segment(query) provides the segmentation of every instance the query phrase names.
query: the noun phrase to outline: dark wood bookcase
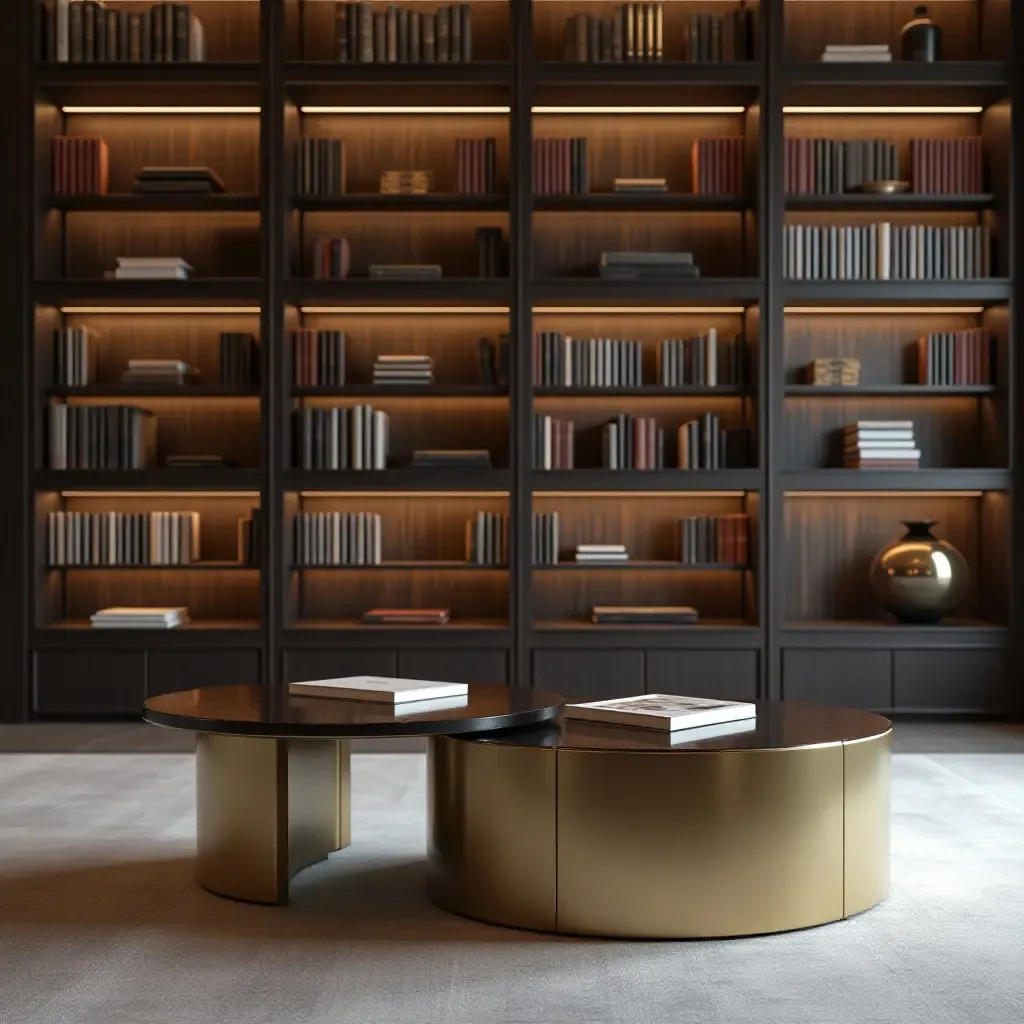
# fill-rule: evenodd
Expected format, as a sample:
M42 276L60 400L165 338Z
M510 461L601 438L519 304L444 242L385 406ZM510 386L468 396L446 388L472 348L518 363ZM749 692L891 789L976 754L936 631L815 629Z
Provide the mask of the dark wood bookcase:
M757 0L757 60L721 64L686 62L682 35L690 14L731 11L725 0L668 0L662 62L580 64L563 61L563 24L570 15L612 13L602 0L472 0L474 61L426 65L335 62L334 4L325 0L193 0L207 34L204 64L49 63L24 59L39 50L38 4L17 0L3 32L3 307L6 336L0 456L3 561L0 720L134 716L145 696L185 687L260 680L270 701L293 679L366 672L550 687L574 699L671 690L717 697L817 700L896 713L1014 716L1024 705L1016 680L1024 658L1023 502L1024 366L1014 344L1024 295L1020 198L1024 193L1024 80L1011 58L1024 49L1024 9L1008 0L942 0L930 6L945 31L943 62L828 65L817 60L826 43L891 43L915 6L907 0ZM989 225L995 242L993 277L966 281L787 281L782 266L786 225L865 225L882 219L898 224ZM983 137L986 189L977 195L784 195L786 138L897 139L905 163L912 138ZM183 567L54 568L47 564L46 514L55 511L199 511L203 561ZM933 519L971 563L971 589L957 617L932 627L897 625L871 599L869 561L906 519ZM135 471L47 469L45 412L52 401L97 405L138 402L159 417L159 467ZM748 464L717 470L607 470L600 467L599 426L622 412L652 417L666 430L666 465L675 466L676 427L708 411L751 434ZM293 453L293 409L369 403L390 415L390 467L374 472L299 469ZM531 338L538 331L641 341L645 386L637 390L535 387ZM382 565L308 568L295 565L291 523L298 512L372 512L385 518ZM994 337L994 384L946 387L915 384L910 349L924 333L983 327ZM709 330L742 338L741 372L730 386L669 388L656 384L657 343ZM841 470L841 427L858 419L912 419L923 458L918 471ZM740 513L751 517L749 565L680 565L678 519ZM109 195L53 196L50 143L59 135L102 136L109 147ZM291 332L301 327L347 333L347 385L330 388L293 387ZM586 137L590 194L533 195L533 139ZM692 250L702 277L676 282L600 280L593 267L607 249ZM532 565L531 513L559 512L563 557L579 542L624 542L633 556L628 566ZM324 198L298 196L293 171L298 140L327 135L345 140L347 194ZM695 195L690 150L696 138L742 138L744 189L737 195ZM132 195L134 173L143 165L208 164L225 180L223 195ZM90 631L88 614L110 604L187 604L193 624L168 632ZM79 389L55 384L51 338L56 327L89 327L99 339L94 383ZM682 628L591 625L593 604L694 604L701 622ZM577 469L542 471L532 465L533 414L574 421ZM455 138L495 138L494 194L456 195ZM479 510L510 516L508 564L480 566L465 563L466 524ZM200 368L201 384L188 388L122 385L119 374L130 356L180 358ZM259 338L258 384L218 384L219 333L246 332ZM189 282L106 280L118 256L185 256L197 271ZM373 386L373 357L384 352L433 356L436 386ZM361 612L379 606L450 607L450 625L416 628L364 627ZM405 469L415 448L489 448L490 469ZM308 271L315 238L348 238L353 266L348 280L314 280ZM809 387L804 370L814 357L859 358L858 388ZM499 227L508 245L508 276L477 278L475 230ZM434 186L427 196L378 195L382 170L430 169ZM485 382L479 373L478 338L510 337L508 382ZM441 281L371 281L369 264L442 263ZM666 176L667 194L613 195L615 176ZM259 508L256 561L239 562L237 524ZM166 456L215 452L232 460L228 468L165 468Z

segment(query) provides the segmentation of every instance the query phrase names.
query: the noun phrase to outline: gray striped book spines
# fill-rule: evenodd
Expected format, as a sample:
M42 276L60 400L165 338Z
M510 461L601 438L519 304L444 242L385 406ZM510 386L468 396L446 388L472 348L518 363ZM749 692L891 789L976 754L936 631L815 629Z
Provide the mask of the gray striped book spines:
M467 522L467 545L466 556L467 562L474 565L502 567L508 565L508 516L500 513L477 511L472 519Z
M559 547L559 513L554 511L549 513L533 513L532 520L532 561L534 565L552 565L558 563Z
M327 512L323 513L298 513L293 520L293 558L295 566L310 567L377 565L383 563L383 522L380 514L363 512L354 513Z
M106 512L98 513L61 511L47 514L47 563L52 566L165 566L187 565L198 561L200 553L200 517L198 512L185 511L137 513Z
M389 415L366 404L352 407L338 406L323 408L306 405L293 413L294 460L297 468L321 470L353 470L362 471L386 469L389 455Z

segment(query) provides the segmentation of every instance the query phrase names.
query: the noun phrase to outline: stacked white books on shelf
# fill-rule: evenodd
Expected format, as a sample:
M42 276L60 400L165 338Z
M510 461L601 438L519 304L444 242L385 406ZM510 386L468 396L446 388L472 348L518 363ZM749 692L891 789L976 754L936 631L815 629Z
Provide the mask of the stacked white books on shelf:
M831 44L826 46L820 60L824 62L891 62L893 58L890 48L887 44L849 45L839 45Z
M844 429L844 468L888 468L899 469L919 467L921 455L914 438L913 421L858 421Z
M575 562L580 563L617 563L629 561L629 552L624 544L577 544L575 552Z
M665 732L701 727L720 726L742 722L749 723L749 728L753 728L756 721L756 706L752 703L660 694L649 694L601 701L565 705L564 718L652 729Z
M190 622L187 607L112 607L97 611L90 618L92 628L149 629L168 629L186 625Z
M187 383L197 383L199 379L199 370L187 363L173 359L129 359L126 370L122 373L122 382L128 384L166 384L183 385Z
M118 257L116 270L113 275L115 279L124 280L187 280L194 269L182 257Z
M293 682L289 684L289 693L294 696L314 696L331 697L344 700L365 701L398 705L424 700L435 700L468 696L468 684L454 683L363 675L359 676L310 681Z
M400 385L415 384L432 385L434 381L433 358L427 355L378 355L375 360L373 371L373 383L377 385Z

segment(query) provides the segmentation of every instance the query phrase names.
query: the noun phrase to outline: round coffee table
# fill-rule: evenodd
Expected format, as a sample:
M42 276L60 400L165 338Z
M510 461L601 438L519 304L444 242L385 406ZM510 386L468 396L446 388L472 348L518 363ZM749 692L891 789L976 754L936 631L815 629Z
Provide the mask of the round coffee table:
M166 694L149 699L143 706L143 720L161 726L197 732L197 882L215 894L254 902L286 904L290 879L301 869L350 844L350 739L355 737L460 735L533 726L556 717L564 702L557 693L498 685L470 685L468 698L414 703L406 707L331 698L283 696L274 701L259 685L214 687Z
M675 739L645 730L559 720L537 728L490 737L441 737L430 740L430 896L441 907L487 922L562 933L644 938L697 938L778 932L836 921L872 907L887 896L889 878L889 792L891 723L882 716L851 710L784 702L758 704L754 729L694 741L681 732Z

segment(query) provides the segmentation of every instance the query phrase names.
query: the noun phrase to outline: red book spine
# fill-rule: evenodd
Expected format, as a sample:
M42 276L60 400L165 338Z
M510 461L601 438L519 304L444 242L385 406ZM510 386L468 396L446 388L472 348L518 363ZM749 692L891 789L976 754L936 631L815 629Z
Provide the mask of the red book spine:
M784 189L786 195L793 195L793 185L792 181L793 173L793 152L792 139L786 137L784 145Z
M455 146L456 172L456 194L465 194L465 186L463 170L463 165L465 140L459 139L455 139Z
M62 164L64 141L62 137L55 137L52 146L52 169L51 167L52 181L51 187L54 195L63 195L63 181Z
M910 168L910 175L911 191L916 194L921 192L920 183L919 158L920 139L911 139L909 148Z
M984 161L983 140L979 137L974 138L974 169L976 190L979 194L985 192L984 169Z

